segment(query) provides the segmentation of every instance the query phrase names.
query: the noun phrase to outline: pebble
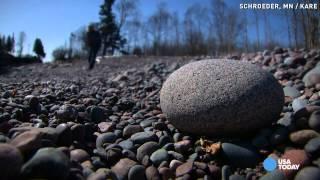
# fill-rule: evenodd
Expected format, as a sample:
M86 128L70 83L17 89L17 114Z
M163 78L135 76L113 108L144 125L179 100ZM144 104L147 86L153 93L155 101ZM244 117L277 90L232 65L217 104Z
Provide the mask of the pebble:
M298 168L302 168L310 163L309 157L308 157L307 153L303 150L291 149L293 150L287 150L281 157L281 158L286 159L290 159L290 162L293 164L300 164L300 167ZM281 170L288 179L292 178L297 172L295 171L297 170Z
M69 160L66 155L62 152L54 148L43 148L38 150L34 156L23 165L22 170L22 174L26 177L32 179L59 179L63 180L68 178L70 172L69 171L70 165Z
M209 129L208 133L196 135L183 130L174 124L161 105L161 92L162 84L178 67L209 57L200 57L193 60L176 57L169 61L165 58L159 58L157 63L147 61L148 65L124 71L120 65L116 73L107 64L114 60L104 61L88 73L77 66L87 62L78 62L55 64L41 64L16 67L1 75L0 91L0 179L122 179L241 179L245 178L250 179L313 179L313 173L303 171L308 168L320 168L319 137L310 138L304 132L320 133L319 129L320 95L319 60L320 50L286 49L277 48L278 54L271 50L266 57L262 53L236 54L232 59L241 59L233 63L241 63L247 61L273 74L281 85L279 89L286 95L284 104L279 109L279 113L260 129L255 127L247 136L241 137L243 130L232 139L226 135L210 137L222 128ZM290 158L291 162L301 164L299 171L282 173L278 170L266 173L261 165L263 158L257 160L257 164L246 167L239 167L230 162L222 148L214 154L205 152L214 142L229 143L239 146L239 142L251 142L254 148L249 143L241 148L251 151L262 157ZM206 93L213 91L226 91L220 88L214 89L210 82L216 82L215 86L227 86L227 91L243 81L229 83L223 79L235 72L222 76L218 70L207 74L217 73L217 76L208 76L212 81L197 81L187 88L191 89L197 85L208 85L207 89L198 89L189 92L200 93L194 99L208 95L209 99L200 99L201 103L216 99L215 103L219 103L222 97L228 97L228 102L240 94L215 94ZM236 116L236 112L243 116L262 112L258 110L269 106L268 98L260 107L245 102L257 96L254 94L247 98L240 99L238 105L222 103L223 107ZM237 123L230 119L226 122L226 127L235 129ZM192 73L196 78L204 74L204 70ZM128 78L125 80L111 81L119 75ZM52 149L43 155L39 155L39 151L47 148ZM247 89L254 80L245 82L243 89ZM180 94L180 97L174 96L174 100L182 99L189 94ZM193 163L190 169L184 167L184 163ZM183 175L176 177L178 166ZM138 138L135 142L130 138L138 133ZM203 110L201 116L206 117L207 112ZM138 64L143 63L144 59L140 58ZM300 173L309 176L300 178ZM33 171L26 172L26 166ZM185 108L193 104L187 102ZM236 110L241 108L246 110L240 112ZM243 78L241 73L236 79ZM240 71L238 65L234 71ZM312 71L317 75L308 75ZM194 116L198 122L200 116ZM67 71L71 76L64 76ZM246 162L248 157L240 160ZM304 81L303 76L310 78ZM52 167L59 163L58 168ZM118 169L112 170L118 164ZM201 124L205 128L206 122ZM120 163L124 159L129 161ZM117 58L116 62L122 64Z
M57 118L63 121L64 122L71 121L75 120L78 116L78 112L77 112L76 108L71 105L64 105L59 108L59 109L56 113Z
M309 140L320 136L320 134L313 130L301 130L299 131L298 131L291 133L289 137L290 137L291 142L292 142L298 145L304 146Z
M82 124L77 124L73 125L70 129L71 129L72 137L73 141L76 141L83 142L85 137L86 131L86 127Z
M40 148L42 144L42 140L41 142L42 137L41 133L38 131L27 131L23 133L14 138L10 143L12 145L18 148L23 154L27 154L31 153L36 150Z
M246 178L242 176L237 174L234 174L230 176L229 179L230 180L246 180Z
M284 95L292 98L296 98L300 96L300 93L295 87L287 86L283 88L284 94Z
M134 161L127 158L123 158L125 159L122 159L114 165L111 169L116 175L116 176L119 180L126 179L127 179L128 174L130 169L136 165L137 165L137 162Z
M81 163L90 159L90 157L88 153L84 150L80 149L75 149L71 151L70 154L70 160L75 161Z
M115 124L112 122L100 122L98 125L99 130L101 133L105 133L111 131L115 128Z
M161 180L161 178L158 169L153 166L149 166L146 170L146 176L147 180Z
M286 178L284 174L280 171L279 170L275 170L270 172L269 172L260 178L260 180L286 180Z
M57 144L61 146L67 146L71 145L72 141L72 132L70 128L70 126L65 123L61 123L63 124L59 124L56 128L56 131L58 135Z
M181 161L174 159L170 162L169 167L170 169L175 171L177 167L183 164Z
M305 74L303 78L304 79L302 79L305 84L305 86L309 87L314 85L318 83L320 83L320 66L318 65L312 69Z
M151 154L150 159L155 166L159 166L161 162L162 163L164 161L168 161L169 158L168 153L165 149L160 149L152 153L152 156Z
M130 125L126 126L123 130L123 137L129 137L134 134L140 132L144 131L143 130L143 128L139 125Z
M96 142L96 147L99 148L103 148L105 143L114 143L117 138L115 134L111 132L109 132L101 134L97 137Z
M182 176L189 173L193 170L193 162L187 162L181 165L176 168L176 177Z
M95 107L91 108L90 115L92 121L96 123L98 123L104 121L106 118L105 110L104 109L100 107L94 106Z
M103 180L107 179L109 174L110 174L110 170L105 168L99 168L97 171L89 175L87 179L90 180Z
M132 150L134 147L134 145L132 141L130 140L125 140L120 142L119 141L119 146L123 148L124 149L128 150Z
M304 146L304 150L311 155L316 157L320 155L320 137L315 137L317 138L314 138L308 141L308 143Z
M270 137L269 140L272 145L278 145L283 143L287 141L289 133L288 129L285 127L277 127Z
M311 128L318 132L320 132L320 111L316 111L312 113L309 119L308 124Z
M258 164L258 163L260 159L259 155L251 148L247 147L247 145L240 145L228 143L222 143L222 146L221 144L224 159L232 165L238 167L253 167Z
M137 150L137 160L139 160L141 162L145 156L149 156L155 151L159 149L159 147L158 143L154 142L150 141L152 142L147 142L141 145Z
M1 179L19 179L18 177L20 173L20 170L23 164L23 157L19 150L15 147L9 144L1 143L0 144L0 163L1 175Z
M158 137L152 132L139 132L134 134L129 138L136 144L142 144L149 141L158 141Z
M232 173L231 172L231 167L227 165L223 165L225 166L222 166L222 170L221 171L222 175L220 176L222 176L222 180L229 180L229 176L230 177Z
M190 140L184 140L174 143L174 147L177 152L183 153L187 152L192 145Z
M292 107L294 111L295 112L307 106L308 102L307 100L303 99L294 99L292 103Z
M131 167L128 174L128 180L136 180L134 179L145 180L146 178L145 174L145 170L144 166L140 165L136 165L132 167Z
M299 171L295 177L294 180L319 180L320 178L320 169L316 167L306 167L300 170Z
M174 178L174 175L173 170L172 172L169 168L165 167L161 167L159 170L159 173L163 179L170 179Z

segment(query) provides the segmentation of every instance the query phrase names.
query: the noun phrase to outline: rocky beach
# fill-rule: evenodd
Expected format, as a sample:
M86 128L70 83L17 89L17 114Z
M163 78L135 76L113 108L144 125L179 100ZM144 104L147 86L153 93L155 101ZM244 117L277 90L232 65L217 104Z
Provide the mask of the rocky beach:
M320 50L276 48L254 53L239 53L219 58L219 67L215 69L207 64L198 68L189 64L202 62L212 57L124 57L104 59L91 71L86 70L87 61L75 61L71 63L34 64L1 69L0 80L0 179L67 179L82 180L123 179L134 180L178 179L269 180L283 180L287 179L304 180L308 179L315 180L320 178ZM267 171L265 161L268 157L274 159L290 160L283 168ZM299 165L298 169L284 168L294 164ZM169 80L176 70L180 71L173 80ZM194 78L184 80L190 71ZM187 67L191 67L184 71L182 67ZM194 87L195 93L190 92ZM249 65L242 66L243 62Z

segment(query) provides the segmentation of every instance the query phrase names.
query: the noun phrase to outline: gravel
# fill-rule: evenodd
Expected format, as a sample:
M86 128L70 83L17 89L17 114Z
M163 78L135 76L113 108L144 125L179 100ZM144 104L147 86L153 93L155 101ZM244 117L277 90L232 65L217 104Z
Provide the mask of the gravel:
M288 87L294 88L294 92L286 93L285 100L281 114L275 119L273 124L264 125L262 129L248 137L208 137L206 132L200 135L195 135L181 131L169 121L160 106L160 92L162 85L172 72L185 64L210 57L189 58L185 57L157 58L153 57L147 58L125 57L102 60L92 71L85 71L86 61L78 61L62 64L35 64L9 68L6 74L0 74L0 177L6 179L132 179L159 179L163 178L182 179L261 179L292 179L319 178L319 136L319 130L320 84L316 75L303 79L304 75L316 67L320 54L320 50L290 49L278 48L274 50L239 55L233 58L250 62L272 73L283 88ZM286 158L301 165L298 171L283 172L279 171L267 172L262 166L263 161L267 156ZM239 161L251 161L248 165L238 166ZM258 107L251 107L249 113L258 113ZM298 54L300 58L296 58L291 54ZM282 62L289 57L293 57L286 60L287 65ZM318 74L315 70L310 74Z

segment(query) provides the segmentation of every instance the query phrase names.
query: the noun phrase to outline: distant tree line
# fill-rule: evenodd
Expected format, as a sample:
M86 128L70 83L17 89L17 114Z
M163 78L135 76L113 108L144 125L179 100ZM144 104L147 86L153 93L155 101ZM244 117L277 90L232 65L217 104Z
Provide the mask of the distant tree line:
M5 35L1 36L0 34L0 51L4 51L9 53L13 53L14 52L15 40L13 34L12 36L8 35L10 36L3 36Z
M100 7L100 22L96 22L95 25L99 29L103 36L101 55L110 54L117 52L134 54L139 55L153 55L157 56L206 55L218 56L235 52L247 52L273 48L279 46L294 48L318 48L320 45L320 15L319 11L302 9L262 10L240 10L239 6L232 6L222 0L209 0L210 4L204 3L196 3L187 8L182 16L177 12L170 11L166 4L162 2L158 4L156 9L149 17L143 17L140 9L138 0L106 0ZM63 57L76 58L84 57L87 48L85 42L86 25L71 33L70 37L69 46L60 47L56 50L61 53ZM291 1L280 1L283 3L292 3L303 2L296 0ZM304 3L316 3L319 1L305 0ZM263 1L258 0L254 3L263 3Z
M24 32L20 32L18 37L18 41L16 43L14 34L12 35L5 36L0 34L0 65L15 65L27 63L42 62L42 57L43 59L46 55L42 41L38 38L36 38L34 43L33 50L36 56L34 56L30 54L23 54L24 46L26 39L26 33Z

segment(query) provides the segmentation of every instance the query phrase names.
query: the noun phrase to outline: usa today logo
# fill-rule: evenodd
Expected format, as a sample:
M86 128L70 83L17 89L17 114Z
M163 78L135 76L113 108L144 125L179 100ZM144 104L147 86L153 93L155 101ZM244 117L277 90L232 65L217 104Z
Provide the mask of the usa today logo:
M276 160L270 157L269 157L265 159L263 163L263 166L266 171L272 171L278 168L280 170L298 170L300 166L300 164L292 164L290 160L291 159L278 158L280 159Z

